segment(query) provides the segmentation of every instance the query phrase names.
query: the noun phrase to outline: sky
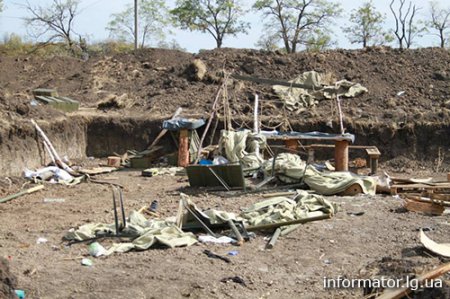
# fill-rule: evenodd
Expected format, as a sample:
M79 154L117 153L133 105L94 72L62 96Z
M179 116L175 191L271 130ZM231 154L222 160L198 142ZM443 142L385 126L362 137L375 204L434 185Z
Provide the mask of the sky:
M109 33L105 28L110 18L111 14L120 12L124 10L127 4L133 4L134 0L82 0L79 7L80 13L75 22L75 28L78 33L87 37L89 42L95 42L102 41L109 38ZM13 33L17 34L25 38L29 38L23 19L27 14L26 10L22 7L26 2L26 0L3 0L4 4L3 12L0 13L0 39L3 40L4 36ZM224 47L243 48L256 48L255 44L263 33L263 20L260 13L252 11L245 16L245 20L251 24L251 28L247 34L240 34L235 37L229 37L224 39ZM215 46L215 42L212 36L206 33L185 31L174 29L174 34L168 37L168 40L175 39L181 47L190 52L195 53L202 49L213 49ZM336 48L357 48L361 45L351 45L343 33L341 28L346 25L351 10L356 8L366 1L362 0L343 0L339 1L344 9L344 17L336 22L338 23L331 28L337 41ZM386 15L385 28L393 28L394 24L394 19L389 9L390 0L372 0L378 10ZM423 47L434 46L438 46L438 38L430 35L427 35L417 40L417 46ZM411 0L419 6L423 8L419 11L419 17L423 18L427 18L429 13L428 1ZM51 0L28 0L32 3L37 3L44 5L51 2ZM441 7L446 8L450 7L446 0L438 0ZM169 7L173 7L174 0L165 1ZM253 1L243 1L246 6L250 6Z

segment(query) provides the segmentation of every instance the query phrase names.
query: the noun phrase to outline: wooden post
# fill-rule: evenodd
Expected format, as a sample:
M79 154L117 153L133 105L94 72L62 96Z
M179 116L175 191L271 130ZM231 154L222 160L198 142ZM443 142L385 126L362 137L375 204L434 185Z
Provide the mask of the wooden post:
M260 130L259 129L259 121L258 112L259 102L259 98L257 94L255 94L254 111L254 133L258 134Z
M336 171L348 171L348 153L349 145L348 141L336 141L335 146L335 167Z
M307 152L308 154L307 163L309 164L313 164L314 162L314 157L315 151L313 147L309 147Z
M179 141L178 162L178 166L182 167L186 167L189 163L189 133L187 129L181 129L179 132Z
M290 150L296 151L298 148L298 141L294 139L286 139L284 140L285 144L285 147Z

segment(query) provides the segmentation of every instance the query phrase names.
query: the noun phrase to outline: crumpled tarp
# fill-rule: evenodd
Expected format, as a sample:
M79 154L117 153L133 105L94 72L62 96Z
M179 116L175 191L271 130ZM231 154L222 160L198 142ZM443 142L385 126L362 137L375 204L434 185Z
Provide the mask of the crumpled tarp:
M274 92L278 95L288 110L293 111L308 107L315 106L320 101L326 99L331 99L338 95L345 97L354 97L367 91L367 89L360 84L351 82L346 80L337 81L334 85L326 86L322 83L322 79L320 74L314 71L309 71L288 82L299 84L304 84L310 86L312 89L306 89L294 87L290 87L275 85L273 87Z
M230 163L235 163L240 162L244 169L247 168L252 169L259 168L264 161L257 149L259 147L260 151L266 147L266 137L260 134L253 133L249 130L244 130L235 132L233 131L222 130L219 142L219 151L227 158Z
M286 183L293 183L300 182L303 177L303 182L309 186L313 190L322 195L332 195L340 193L344 191L349 187L354 184L360 185L364 194L375 194L376 188L376 181L374 178L366 176L360 176L347 172L321 172L312 166L305 163L298 155L287 153L282 153L276 157L274 168L274 174L281 180ZM266 161L262 167L266 177L272 175L273 158Z
M286 197L276 197L260 202L256 203L244 210L239 216L244 219L249 225L254 226L283 222L319 216L327 214L334 215L337 211L337 207L322 196L308 193L307 191L301 190L297 190L297 195L293 200Z
M203 211L199 210L190 200L187 195L182 194L182 198L189 204L190 208L200 214L203 218L208 220L210 224L223 224L230 220L243 221L245 225L250 226L277 223L313 217L329 214L334 215L337 211L337 207L320 195L310 193L303 190L297 190L297 194L294 199L283 197L277 197L268 199L254 204L245 209L238 215L232 213L210 209ZM184 224L192 222L196 222L196 218L190 217L190 214L186 214L183 218L182 223Z
M132 210L127 225L122 232L132 234L137 237L131 242L119 243L114 243L107 251L105 255L109 255L115 252L121 253L129 251L133 249L140 250L145 250L156 245L164 245L171 248L185 246L189 246L198 243L195 234L184 232L175 225L175 223L164 220L148 220L140 213ZM93 238L99 233L109 232L115 234L115 224L93 223L80 226L77 230L73 229L66 234L65 239L81 241Z
M55 166L51 166L39 169L34 171L27 169L24 170L23 175L25 178L36 182L48 181L52 183L57 183L65 185L75 185L81 183L86 177L85 175L77 177L74 177L66 171Z

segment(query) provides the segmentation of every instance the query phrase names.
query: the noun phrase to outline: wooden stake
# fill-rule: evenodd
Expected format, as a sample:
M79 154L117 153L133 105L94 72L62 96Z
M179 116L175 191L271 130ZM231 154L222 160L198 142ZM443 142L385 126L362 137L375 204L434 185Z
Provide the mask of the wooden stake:
M225 89L228 80L228 76L226 75L223 83L219 88L217 92L216 97L213 103L212 110L206 126L204 130L200 141L196 159L195 160L194 164L197 164L200 158L201 153L204 141L207 133L214 117L217 111L217 106L224 87Z
M61 159L50 141L46 135L43 131L33 119L31 119L32 124L35 126L37 130L40 134L44 141L44 144L47 143L47 145L51 153L52 153L56 163L55 164L63 169L72 175L73 175L77 176L78 174L63 161Z
M258 110L259 102L259 98L257 94L255 94L254 112L254 133L258 134L260 131L259 125Z
M266 247L268 249L272 249L275 245L279 236L280 236L281 230L281 229L279 226L275 231Z
M348 150L349 146L348 141L336 141L335 144L335 167L336 171L348 171Z
M36 186L31 188L8 196L2 199L0 199L0 203L3 203L11 200L21 196L35 192L40 190L44 188L44 185L38 185Z
M344 132L343 117L341 106L341 102L339 96L340 95L336 95L336 99L337 103L339 118L341 134L344 134Z
M158 135L152 143L148 146L147 150L150 149L156 145L162 137L166 134L168 130L167 129L163 129ZM177 117L182 112L182 108L180 107L179 106L171 118L171 120Z
M179 132L179 140L178 161L178 166L181 167L185 167L189 165L189 131L186 129L181 129Z

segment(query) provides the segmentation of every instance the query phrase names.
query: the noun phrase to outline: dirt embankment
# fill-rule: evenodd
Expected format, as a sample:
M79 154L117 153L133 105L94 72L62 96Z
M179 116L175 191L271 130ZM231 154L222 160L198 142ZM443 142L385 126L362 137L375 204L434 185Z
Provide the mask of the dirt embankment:
M315 53L304 52L295 54L273 53L251 50L226 49L206 51L194 54L171 50L153 49L143 50L136 55L126 54L104 57L91 57L87 62L68 57L41 58L32 56L10 57L0 57L0 67L9 71L0 73L0 151L2 155L33 145L27 141L33 131L31 127L22 125L32 118L60 124L54 125L55 133L62 132L79 136L93 132L99 136L99 128L89 127L90 121L97 116L114 117L118 123L125 116L122 127L128 127L134 123L128 119L146 118L151 121L169 116L179 106L183 107L185 115L207 116L221 81L221 72L225 71L255 77L289 80L306 71L314 70L326 74L327 78L337 80L345 79L360 83L368 89L368 93L343 101L343 109L347 131L354 133L358 144L373 144L381 148L384 159L391 159L401 155L409 158L432 161L447 154L450 143L444 136L448 136L450 119L450 51L433 48L401 51L388 48L371 48L364 50L338 50ZM331 101L322 101L315 107L299 112L286 112L269 85L232 80L228 93L233 117L238 120L234 127L249 126L250 122L245 120L252 114L254 92L261 96L263 123L267 128L283 124L280 128L288 129L287 120L298 130L316 130L337 133L338 128L335 104ZM61 124L64 114L45 107L36 107L29 104L32 90L40 87L58 89L59 93L81 101L82 107L94 109L94 117L84 119L84 124L69 128ZM192 66L193 59L200 59L204 64L206 71L201 77L193 75ZM151 138L144 128L142 131L128 130L143 140L138 145ZM122 142L123 146L112 147L118 150L123 149L130 144ZM106 103L101 110L95 110L99 102ZM82 142L88 142L94 138L86 136ZM61 142L67 144L66 139L73 137L64 136ZM21 156L30 156L30 152L24 152Z

